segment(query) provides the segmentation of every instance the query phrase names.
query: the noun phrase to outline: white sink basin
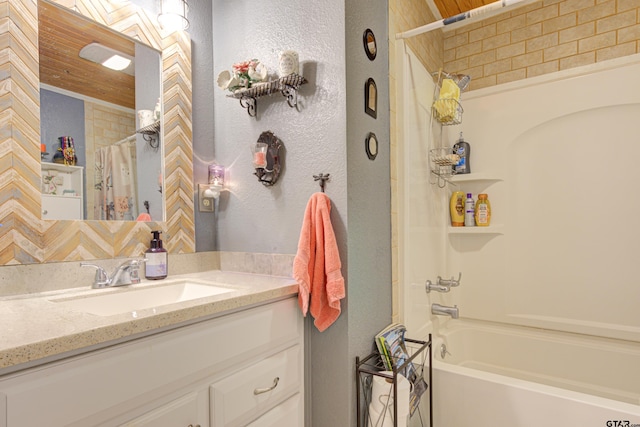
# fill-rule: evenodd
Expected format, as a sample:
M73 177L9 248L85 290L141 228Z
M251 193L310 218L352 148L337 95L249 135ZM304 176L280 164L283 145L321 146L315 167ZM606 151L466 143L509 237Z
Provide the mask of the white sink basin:
M137 311L217 295L234 291L234 289L191 280L182 280L164 284L153 285L148 287L127 289L126 287L118 288L117 292L94 295L87 297L79 297L50 300L75 310L102 316L107 316L125 313L131 313L135 317Z

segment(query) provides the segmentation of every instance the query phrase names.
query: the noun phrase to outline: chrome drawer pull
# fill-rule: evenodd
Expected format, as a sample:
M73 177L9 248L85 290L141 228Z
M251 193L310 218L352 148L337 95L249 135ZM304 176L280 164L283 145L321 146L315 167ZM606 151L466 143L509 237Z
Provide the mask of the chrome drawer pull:
M263 388L256 388L254 391L254 395L258 395L261 394L274 390L277 386L279 381L279 377L275 377L274 380L273 384L271 387Z
M198 424L194 426L193 424L190 424L186 427L200 427L200 424Z

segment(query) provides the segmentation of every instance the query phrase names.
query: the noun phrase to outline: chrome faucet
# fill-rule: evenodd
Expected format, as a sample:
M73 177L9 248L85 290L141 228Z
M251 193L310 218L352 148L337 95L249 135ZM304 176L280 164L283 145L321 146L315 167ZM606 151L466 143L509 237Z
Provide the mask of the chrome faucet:
M92 288L97 289L101 288L127 285L140 283L139 266L146 260L142 259L130 259L125 261L116 268L113 273L109 276L104 268L95 264L82 262L79 266L84 267L91 267L96 269L96 272Z
M457 305L455 305L452 307L444 306L436 303L432 303L431 310L432 314L437 315L447 315L454 319L459 319L459 311Z
M425 284L425 289L428 294L433 290L440 292L445 292L445 293L450 291L451 287L456 287L460 285L460 282L462 273L460 272L457 281L453 276L449 279L443 279L442 277L438 276L436 283L433 283L428 279Z

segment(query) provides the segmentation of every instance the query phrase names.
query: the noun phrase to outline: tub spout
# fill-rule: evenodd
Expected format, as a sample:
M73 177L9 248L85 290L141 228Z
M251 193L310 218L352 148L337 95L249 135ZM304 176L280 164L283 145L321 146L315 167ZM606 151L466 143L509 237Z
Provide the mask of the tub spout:
M455 305L452 307L444 306L433 302L431 309L432 314L437 315L446 315L450 316L454 319L459 319L459 311L457 305Z

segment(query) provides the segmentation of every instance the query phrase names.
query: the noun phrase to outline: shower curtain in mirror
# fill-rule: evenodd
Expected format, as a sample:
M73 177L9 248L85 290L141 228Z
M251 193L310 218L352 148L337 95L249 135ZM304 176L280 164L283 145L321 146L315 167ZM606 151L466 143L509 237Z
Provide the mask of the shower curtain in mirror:
M137 198L135 192L135 161L132 155L131 145L127 143L112 145L98 149L95 158L95 202L94 207L96 220L135 220L137 209L135 205Z

